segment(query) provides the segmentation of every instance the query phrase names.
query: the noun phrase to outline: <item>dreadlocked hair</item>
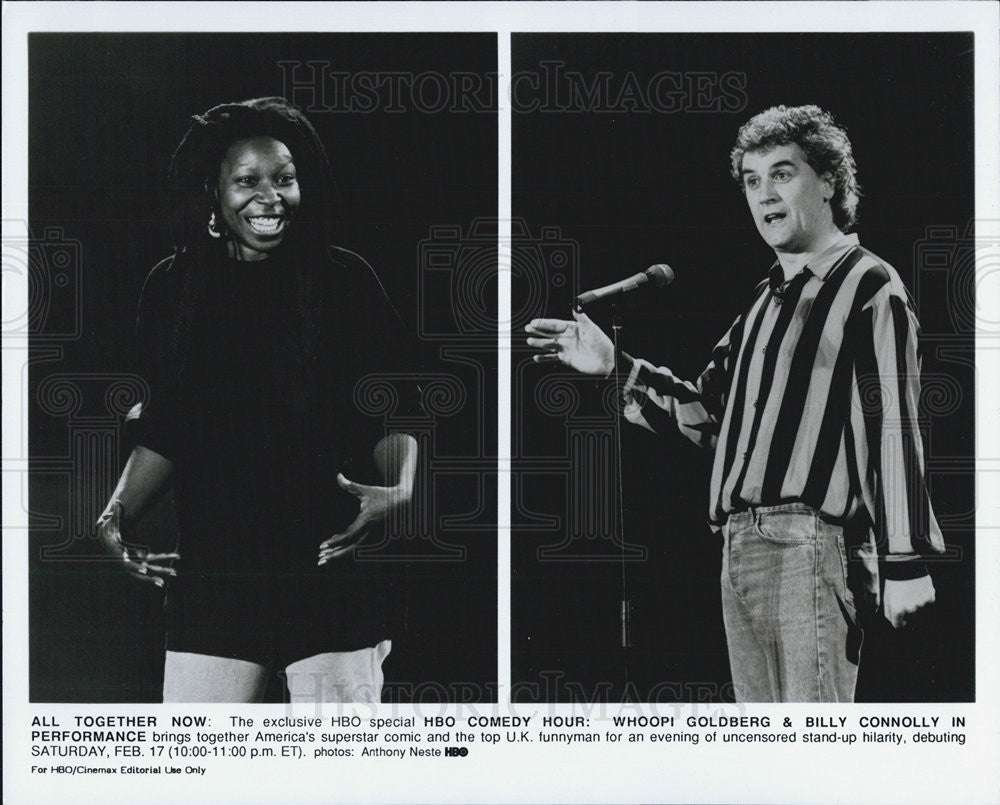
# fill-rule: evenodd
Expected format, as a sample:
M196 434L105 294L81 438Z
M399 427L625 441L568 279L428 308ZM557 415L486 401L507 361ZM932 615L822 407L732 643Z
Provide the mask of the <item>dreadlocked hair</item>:
M314 258L322 256L332 242L334 181L326 151L315 129L299 109L281 97L264 97L244 101L218 105L201 114L193 115L189 126L173 155L168 174L168 180L176 196L179 218L175 223L174 250L200 252L214 247L206 229L210 215L217 211L216 190L220 166L229 147L235 142L256 137L270 137L285 144L294 159L302 200L295 214L295 226L290 228L286 245L303 256L311 250Z
M167 176L178 215L175 225L171 271L176 272L180 296L171 335L164 346L178 382L183 382L192 325L198 313L205 280L204 267L227 246L223 241L210 238L206 227L213 212L218 216L216 191L221 163L232 143L256 137L270 137L283 143L293 155L301 197L294 223L280 247L295 268L297 325L300 348L297 359L308 363L315 350L318 327L314 289L316 271L332 270L335 251L332 245L334 182L326 151L314 127L299 109L281 97L265 97L214 106L202 114L193 115L188 128L173 155Z

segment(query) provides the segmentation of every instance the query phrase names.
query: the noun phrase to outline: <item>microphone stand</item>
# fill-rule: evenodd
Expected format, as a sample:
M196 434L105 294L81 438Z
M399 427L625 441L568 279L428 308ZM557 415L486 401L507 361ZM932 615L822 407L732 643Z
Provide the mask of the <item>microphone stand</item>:
M622 382L619 357L621 353L620 336L623 327L617 305L612 303L612 327L615 361L614 376L616 393L615 400L615 453L618 487L619 535L620 539L621 561L620 640L624 655L624 673L626 690L628 685L628 676L629 649L632 645L630 623L632 602L629 598L626 571L623 469L621 427L621 409L618 397L622 388Z
M629 649L632 645L631 632L631 619L632 603L628 595L626 568L626 552L624 516L624 495L622 465L621 412L616 393L615 407L615 458L617 474L617 494L619 518L618 526L620 539L621 597L619 605L620 641L624 657L624 689L627 690L629 679L628 667L629 661ZM623 327L617 304L613 302L611 307L613 343L615 359L614 380L617 394L622 388L622 380L620 368L620 334ZM582 312L585 306L577 299L573 308L578 312Z

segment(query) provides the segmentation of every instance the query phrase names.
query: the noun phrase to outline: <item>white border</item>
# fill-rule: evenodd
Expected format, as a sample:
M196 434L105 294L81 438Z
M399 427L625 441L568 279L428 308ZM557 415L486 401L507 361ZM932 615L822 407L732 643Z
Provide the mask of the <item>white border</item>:
M498 559L497 566L498 670L497 679L502 698L508 701L511 684L511 654L510 639L511 586L510 515L513 476L511 470L511 407L513 403L510 394L512 320L511 293L512 270L511 243L512 190L510 165L512 157L511 135L512 113L507 97L501 97L499 105L498 132L498 218L499 222L498 233L498 320L500 324L498 338L498 469ZM497 69L501 78L512 74L511 61L510 32L498 33Z
M636 799L804 801L808 799L866 801L995 801L1000 785L1000 693L998 689L1000 601L1000 547L988 539L977 544L977 702L970 706L869 708L881 712L968 713L971 747L914 748L904 756L874 750L824 751L822 764L746 746L720 765L718 758L679 749L652 757L646 751L612 755L587 749L538 751L529 756L502 746L453 766L404 764L374 780L371 765L356 763L269 779L235 767L232 779L209 781L209 788L195 788L192 781L118 781L117 789L103 780L63 778L63 785L43 791L24 771L30 715L60 709L27 706L27 654L26 425L22 416L27 370L20 343L4 342L3 380L4 750L4 784L9 801L180 801L305 801L310 800L419 801L627 801ZM624 32L974 31L975 35L976 219L1000 223L998 5L978 2L766 3L342 3L29 3L3 5L3 220L22 221L27 217L26 33L30 31L496 31L502 89L510 75L511 32L575 31ZM498 441L500 454L498 554L499 656L503 698L509 689L510 450L509 343L501 334ZM1000 425L996 416L1000 394L1000 360L981 333L977 339L977 457L981 468L1000 455ZM510 110L501 98L499 217L510 219ZM984 472L977 487L978 524L991 528L1000 527L1000 497ZM1000 309L1000 290L992 273L980 275L976 298L985 323ZM26 285L11 286L5 273L4 322L26 307ZM499 287L500 321L510 321L510 276L502 259ZM539 708L504 707L499 712L540 712ZM802 712L796 706L773 709L777 714ZM144 708L116 708L121 712L149 712ZM547 712L571 712L551 706Z

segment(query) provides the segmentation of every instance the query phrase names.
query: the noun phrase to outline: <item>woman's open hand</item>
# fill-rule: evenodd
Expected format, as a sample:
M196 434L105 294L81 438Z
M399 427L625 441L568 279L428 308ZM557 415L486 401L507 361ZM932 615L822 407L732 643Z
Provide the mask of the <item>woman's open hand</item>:
M146 549L127 544L126 537L128 526L123 504L117 500L113 500L96 523L96 536L104 551L115 560L120 569L136 579L162 588L167 577L176 576L176 571L166 563L179 558L179 553L149 553Z
M352 523L341 533L336 534L320 544L318 565L322 565L353 550L371 533L372 527L385 521L393 511L400 509L410 501L411 493L409 488L402 486L369 486L350 481L342 474L338 473L337 480L339 487L359 498L360 508L359 513Z

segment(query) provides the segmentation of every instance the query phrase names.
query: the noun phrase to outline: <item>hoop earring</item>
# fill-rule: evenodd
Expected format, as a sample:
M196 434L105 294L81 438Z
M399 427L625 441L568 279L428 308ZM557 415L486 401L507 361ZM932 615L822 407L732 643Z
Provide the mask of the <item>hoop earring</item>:
M213 211L210 216L207 226L208 233L213 238L217 239L221 237L221 233L217 227L215 212Z

